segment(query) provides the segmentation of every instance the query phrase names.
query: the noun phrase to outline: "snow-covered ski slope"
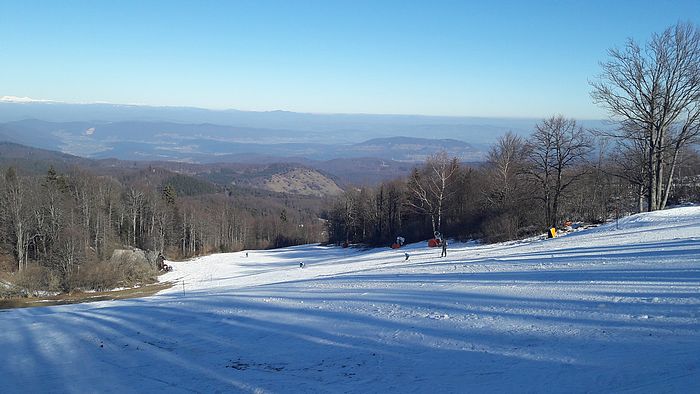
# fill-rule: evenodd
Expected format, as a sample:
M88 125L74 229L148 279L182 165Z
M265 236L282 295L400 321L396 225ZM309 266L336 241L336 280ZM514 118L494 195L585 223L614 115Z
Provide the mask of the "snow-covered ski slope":
M306 246L278 250L220 254L180 263L161 280L177 281L178 285L151 298L4 311L0 312L0 392L112 392L281 392L430 392L700 392L700 207L684 207L630 217L615 223L553 239L480 246L451 243L447 258L439 258L440 250L413 244L399 250L381 249L364 250Z

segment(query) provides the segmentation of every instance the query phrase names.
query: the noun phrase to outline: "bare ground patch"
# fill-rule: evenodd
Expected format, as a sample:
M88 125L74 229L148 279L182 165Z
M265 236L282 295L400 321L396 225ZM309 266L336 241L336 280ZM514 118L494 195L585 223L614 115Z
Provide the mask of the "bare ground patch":
M80 303L123 299L147 297L152 295L159 291L167 289L175 285L171 282L159 282L128 289L104 292L91 292L89 293L77 292L48 297L35 297L6 299L0 300L0 310L5 309L72 304Z

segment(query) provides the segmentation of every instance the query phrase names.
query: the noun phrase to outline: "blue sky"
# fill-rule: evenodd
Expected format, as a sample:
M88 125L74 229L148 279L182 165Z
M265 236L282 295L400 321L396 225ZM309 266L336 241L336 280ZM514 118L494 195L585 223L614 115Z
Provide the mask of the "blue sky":
M557 114L583 119L602 118L605 114L590 101L588 81L599 72L598 62L605 59L607 49L624 43L628 36L642 42L680 20L700 24L700 1L421 1L299 1L0 1L0 94L74 102L103 102L204 107L334 113L378 113L537 118Z

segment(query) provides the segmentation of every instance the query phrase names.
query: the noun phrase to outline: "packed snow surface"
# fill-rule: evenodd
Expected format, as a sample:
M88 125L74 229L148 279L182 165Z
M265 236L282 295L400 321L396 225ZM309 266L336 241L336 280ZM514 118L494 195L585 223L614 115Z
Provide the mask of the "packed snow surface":
M160 278L177 285L150 298L0 311L0 392L171 392L590 392L700 392L700 207L684 207L629 217L614 223L548 240L540 239L491 245L450 243L447 258L440 258L440 249L414 243L398 250L341 248L311 245L274 250L219 254L173 264L174 270Z

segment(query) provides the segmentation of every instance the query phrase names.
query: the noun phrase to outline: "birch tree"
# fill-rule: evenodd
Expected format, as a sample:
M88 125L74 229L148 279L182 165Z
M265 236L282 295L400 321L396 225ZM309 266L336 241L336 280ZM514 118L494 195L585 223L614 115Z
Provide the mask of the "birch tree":
M453 191L449 187L455 173L459 167L456 159L450 159L446 152L443 151L429 157L421 172L416 169L412 174L408 182L409 197L406 203L419 213L426 214L430 219L433 232L439 231L442 232L442 222L445 202Z
M22 178L18 177L15 168L11 167L6 171L5 178L5 192L4 201L5 215L11 224L13 243L15 254L18 264L18 271L26 267L27 259L27 251L29 227L29 223L30 219L26 202L26 189Z

